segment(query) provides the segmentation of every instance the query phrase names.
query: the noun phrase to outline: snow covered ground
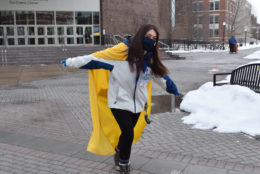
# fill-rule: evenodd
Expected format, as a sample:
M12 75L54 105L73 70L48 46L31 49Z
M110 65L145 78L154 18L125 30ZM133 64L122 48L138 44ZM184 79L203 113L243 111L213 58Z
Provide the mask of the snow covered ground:
M254 53L249 55L243 58L248 59L260 59L260 51L258 51L254 52Z
M191 114L183 118L183 123L188 124L192 124L193 128L204 129L212 129L215 131L223 133L228 133L243 132L252 136L260 135L260 94L253 91L246 87L241 86L237 85L226 85L213 87L213 82L207 82L198 89L197 90L189 91L185 96L181 104L180 108L190 113ZM246 57L248 57L256 59L260 59L260 52L258 51ZM260 63L260 60L249 62L250 63ZM226 81L227 79L231 77L227 77Z
M202 48L201 49L187 50L180 50L182 49L178 50L170 51L168 52L175 53L201 53L216 52L228 52L229 50L229 49L228 45L225 45L225 50L206 50ZM249 43L245 46L238 47L238 50L244 50L249 49L256 48L260 47L260 43L252 45L249 45Z

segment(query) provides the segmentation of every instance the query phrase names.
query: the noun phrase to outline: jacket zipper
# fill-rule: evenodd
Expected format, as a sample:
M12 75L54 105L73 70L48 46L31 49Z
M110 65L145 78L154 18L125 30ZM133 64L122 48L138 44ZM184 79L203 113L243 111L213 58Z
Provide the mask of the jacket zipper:
M135 98L137 97L135 97L137 85L138 81L139 75L137 75L136 78L135 86L133 98L134 102L134 110L136 114L136 103Z

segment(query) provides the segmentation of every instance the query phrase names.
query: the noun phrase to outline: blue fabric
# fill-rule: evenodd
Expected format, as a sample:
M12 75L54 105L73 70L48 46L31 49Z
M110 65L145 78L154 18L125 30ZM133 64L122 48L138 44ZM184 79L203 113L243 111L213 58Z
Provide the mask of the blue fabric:
M153 55L153 52L147 52L144 56L144 61L143 72L145 72L147 67L151 67L151 59Z
M129 40L126 38L124 42L124 44L126 44L129 48Z
M61 63L64 64L62 65L66 67L67 65L66 64L66 60L62 60Z
M147 51L152 51L154 49L155 45L155 41L154 40L147 37L144 37L143 42L143 49Z
M234 37L233 35L229 40L229 44L236 44L237 43L235 38Z
M177 96L180 96L179 92L175 84L168 75L166 75L163 77L166 81L166 91L169 93L171 93Z
M104 69L112 71L114 67L115 66L106 63L94 60L91 61L85 65L79 68L82 69Z

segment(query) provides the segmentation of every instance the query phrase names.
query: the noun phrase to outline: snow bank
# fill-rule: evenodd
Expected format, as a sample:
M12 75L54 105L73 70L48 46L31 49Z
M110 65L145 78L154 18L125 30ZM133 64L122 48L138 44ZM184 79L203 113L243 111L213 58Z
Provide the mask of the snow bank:
M203 85L197 90L191 91L186 94L181 104L180 108L190 113L190 115L183 118L183 123L188 124L193 124L193 128L204 129L210 129L215 128L214 131L226 133L243 132L249 134L253 136L260 135L260 94L258 94L248 88L237 85L229 85L219 86L213 87L212 82L208 82Z

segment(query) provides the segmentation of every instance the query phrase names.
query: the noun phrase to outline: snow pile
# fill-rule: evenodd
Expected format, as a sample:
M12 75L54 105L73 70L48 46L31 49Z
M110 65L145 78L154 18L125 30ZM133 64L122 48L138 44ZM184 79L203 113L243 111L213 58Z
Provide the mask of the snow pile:
M252 45L248 43L247 43L245 47L243 42L243 46L240 47L239 45L238 50L243 50L256 48L260 47L260 44L252 44Z
M212 82L208 82L203 85L197 90L191 91L186 94L181 104L180 108L190 113L190 115L183 118L183 122L186 124L193 124L193 128L204 129L211 129L215 128L214 131L226 133L243 132L249 134L253 136L260 135L260 94L258 94L248 88L237 85L229 85L219 86L213 87Z

